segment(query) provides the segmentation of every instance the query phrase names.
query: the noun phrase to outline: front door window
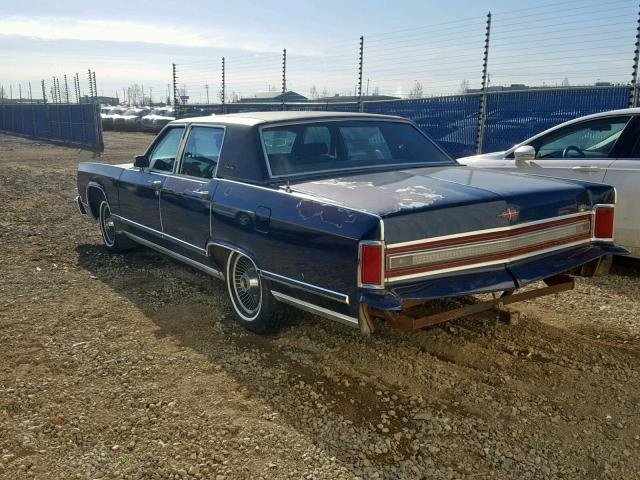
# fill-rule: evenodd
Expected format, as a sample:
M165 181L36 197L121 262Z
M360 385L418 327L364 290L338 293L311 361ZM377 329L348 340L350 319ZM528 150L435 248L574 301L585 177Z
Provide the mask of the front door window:
M617 141L628 122L630 117L626 116L603 118L584 122L561 129L531 143L536 149L536 158L541 159L578 158L607 158L612 151Z

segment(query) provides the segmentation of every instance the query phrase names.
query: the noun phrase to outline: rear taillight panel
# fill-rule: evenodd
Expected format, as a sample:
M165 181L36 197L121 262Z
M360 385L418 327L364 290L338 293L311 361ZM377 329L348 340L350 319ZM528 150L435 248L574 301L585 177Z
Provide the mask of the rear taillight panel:
M601 241L612 242L614 237L614 211L615 213L614 205L595 205L593 211L594 211L593 232L593 241Z
M377 241L362 241L359 246L358 279L358 286L365 288L375 288L380 289L384 288L384 246L383 242Z

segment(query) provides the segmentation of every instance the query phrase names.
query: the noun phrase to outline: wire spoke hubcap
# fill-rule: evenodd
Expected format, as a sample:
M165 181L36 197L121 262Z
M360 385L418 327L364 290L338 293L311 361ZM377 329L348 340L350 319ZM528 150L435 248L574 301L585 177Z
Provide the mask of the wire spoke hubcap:
M110 211L109 205L104 202L101 207L102 209L101 213L102 225L102 229L104 237L105 242L110 246L114 244L115 238L115 223Z
M233 291L237 306L242 310L244 315L248 317L254 317L259 311L261 304L261 287L258 273L253 263L249 258L239 255L234 260L232 271L233 276L232 281Z

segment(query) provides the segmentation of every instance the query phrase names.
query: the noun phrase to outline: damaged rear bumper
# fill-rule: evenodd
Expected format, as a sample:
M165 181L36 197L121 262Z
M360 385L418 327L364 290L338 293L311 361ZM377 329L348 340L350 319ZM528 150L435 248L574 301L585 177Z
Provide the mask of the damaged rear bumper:
M592 264L607 255L627 255L627 251L620 246L604 245L590 245L538 258L532 258L512 263L471 270L455 275L451 274L431 277L422 281L413 281L379 290L361 290L361 303L379 310L400 311L408 304L435 299L456 297L484 293L518 290L528 284L564 273L580 275L581 267Z

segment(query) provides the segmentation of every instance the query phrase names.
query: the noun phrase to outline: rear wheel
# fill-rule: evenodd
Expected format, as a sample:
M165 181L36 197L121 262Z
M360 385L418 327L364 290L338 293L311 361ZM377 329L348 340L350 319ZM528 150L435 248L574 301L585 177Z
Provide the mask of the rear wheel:
M228 256L226 264L226 280L228 292L230 297L235 318L246 328L257 333L266 333L274 328L273 312L275 302L264 281L260 276L255 263L248 257L242 254L234 252Z
M114 219L112 215L108 202L103 198L99 205L99 219L98 217L102 238L105 246L109 251L118 252L125 251L133 247L133 242L132 242L122 234L117 232Z

